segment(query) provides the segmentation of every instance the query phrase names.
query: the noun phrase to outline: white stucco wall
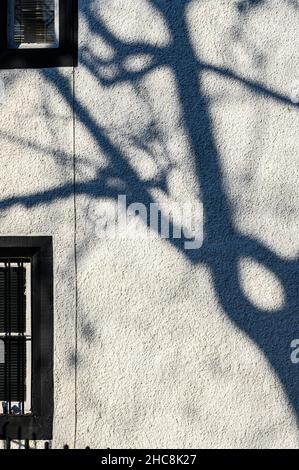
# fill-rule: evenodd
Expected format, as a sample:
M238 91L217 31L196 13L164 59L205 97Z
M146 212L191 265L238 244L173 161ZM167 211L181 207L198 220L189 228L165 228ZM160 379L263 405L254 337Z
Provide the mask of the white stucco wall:
M52 235L54 244L55 314L54 322L55 326L55 433L57 440L73 441L74 415L74 370L69 365L74 350L75 324L74 236L73 171L73 117L72 110L66 104L57 90L63 90L64 80L71 80L72 70L15 71L1 71L1 78L5 86L5 99L0 108L1 202L1 235Z
M294 104L298 80L298 2L283 0L237 2L233 0L79 0L79 65L74 72L70 69L39 71L1 71L7 98L0 108L1 204L1 235L52 234L54 238L55 282L55 413L53 446L101 447L236 448L298 447L298 365L290 363L290 341L299 336L298 313L298 107ZM126 194L130 202L203 202L205 231L203 247L196 251L183 250L167 239L131 240L99 236L95 217L113 212L118 194ZM75 251L78 277L75 281ZM74 172L76 190L74 199L73 184Z

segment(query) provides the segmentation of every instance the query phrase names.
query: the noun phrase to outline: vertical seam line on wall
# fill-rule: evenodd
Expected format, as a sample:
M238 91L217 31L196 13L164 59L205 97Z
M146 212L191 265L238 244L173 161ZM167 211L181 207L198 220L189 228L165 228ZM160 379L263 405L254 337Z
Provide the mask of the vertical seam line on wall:
M74 363L74 430L74 443L73 445L76 449L77 429L77 412L78 408L77 399L77 379L78 337L78 300L77 259L77 221L76 188L76 119L76 106L75 83L75 67L73 67L72 76L72 109L72 132L73 146L72 150L73 154L73 193L74 215L74 254L75 288L75 322L74 355L75 360Z

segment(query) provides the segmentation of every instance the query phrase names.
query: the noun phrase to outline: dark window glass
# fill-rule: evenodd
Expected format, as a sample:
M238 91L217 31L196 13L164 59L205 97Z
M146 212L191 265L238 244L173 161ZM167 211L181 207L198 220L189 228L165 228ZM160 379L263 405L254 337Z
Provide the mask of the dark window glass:
M7 263L6 266L0 267L0 334L4 332L24 333L26 326L26 302L25 291L26 287L25 278L25 269L22 265L13 267Z
M2 403L2 410L0 407L0 413L13 415L20 414L24 414L30 412L30 400L25 407L27 383L31 379L27 373L29 371L26 361L26 348L31 345L31 338L26 329L29 325L26 325L26 270L24 266L23 260L11 259L1 263L0 268L0 379L0 400ZM28 262L26 265L31 266Z
M12 45L35 44L55 45L56 41L55 14L59 13L55 9L56 0L14 0L11 13L11 29Z

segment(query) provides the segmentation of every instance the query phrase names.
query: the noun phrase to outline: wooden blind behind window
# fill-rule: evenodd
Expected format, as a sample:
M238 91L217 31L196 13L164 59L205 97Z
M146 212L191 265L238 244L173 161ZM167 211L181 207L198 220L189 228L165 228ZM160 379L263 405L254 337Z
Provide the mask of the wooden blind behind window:
M26 399L26 337L25 333L26 329L26 273L22 263L14 263L13 267L9 261L0 267L0 401L2 401L2 411L0 408L0 413L15 414L20 414L24 413L24 403Z
M55 27L55 0L14 0L13 21L13 40L15 44L54 44L56 40Z

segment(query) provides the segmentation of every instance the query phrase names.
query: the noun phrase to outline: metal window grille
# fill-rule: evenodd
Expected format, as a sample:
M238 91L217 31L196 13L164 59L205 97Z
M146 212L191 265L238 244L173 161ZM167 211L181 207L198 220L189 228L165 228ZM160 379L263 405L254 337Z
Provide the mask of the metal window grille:
M0 414L17 415L24 415L30 413L31 377L31 303L30 298L31 294L30 289L31 278L30 273L31 268L30 260L22 259L6 259L0 261L0 402L2 406L0 409Z
M58 0L10 0L9 23L9 40L11 47L58 47Z

